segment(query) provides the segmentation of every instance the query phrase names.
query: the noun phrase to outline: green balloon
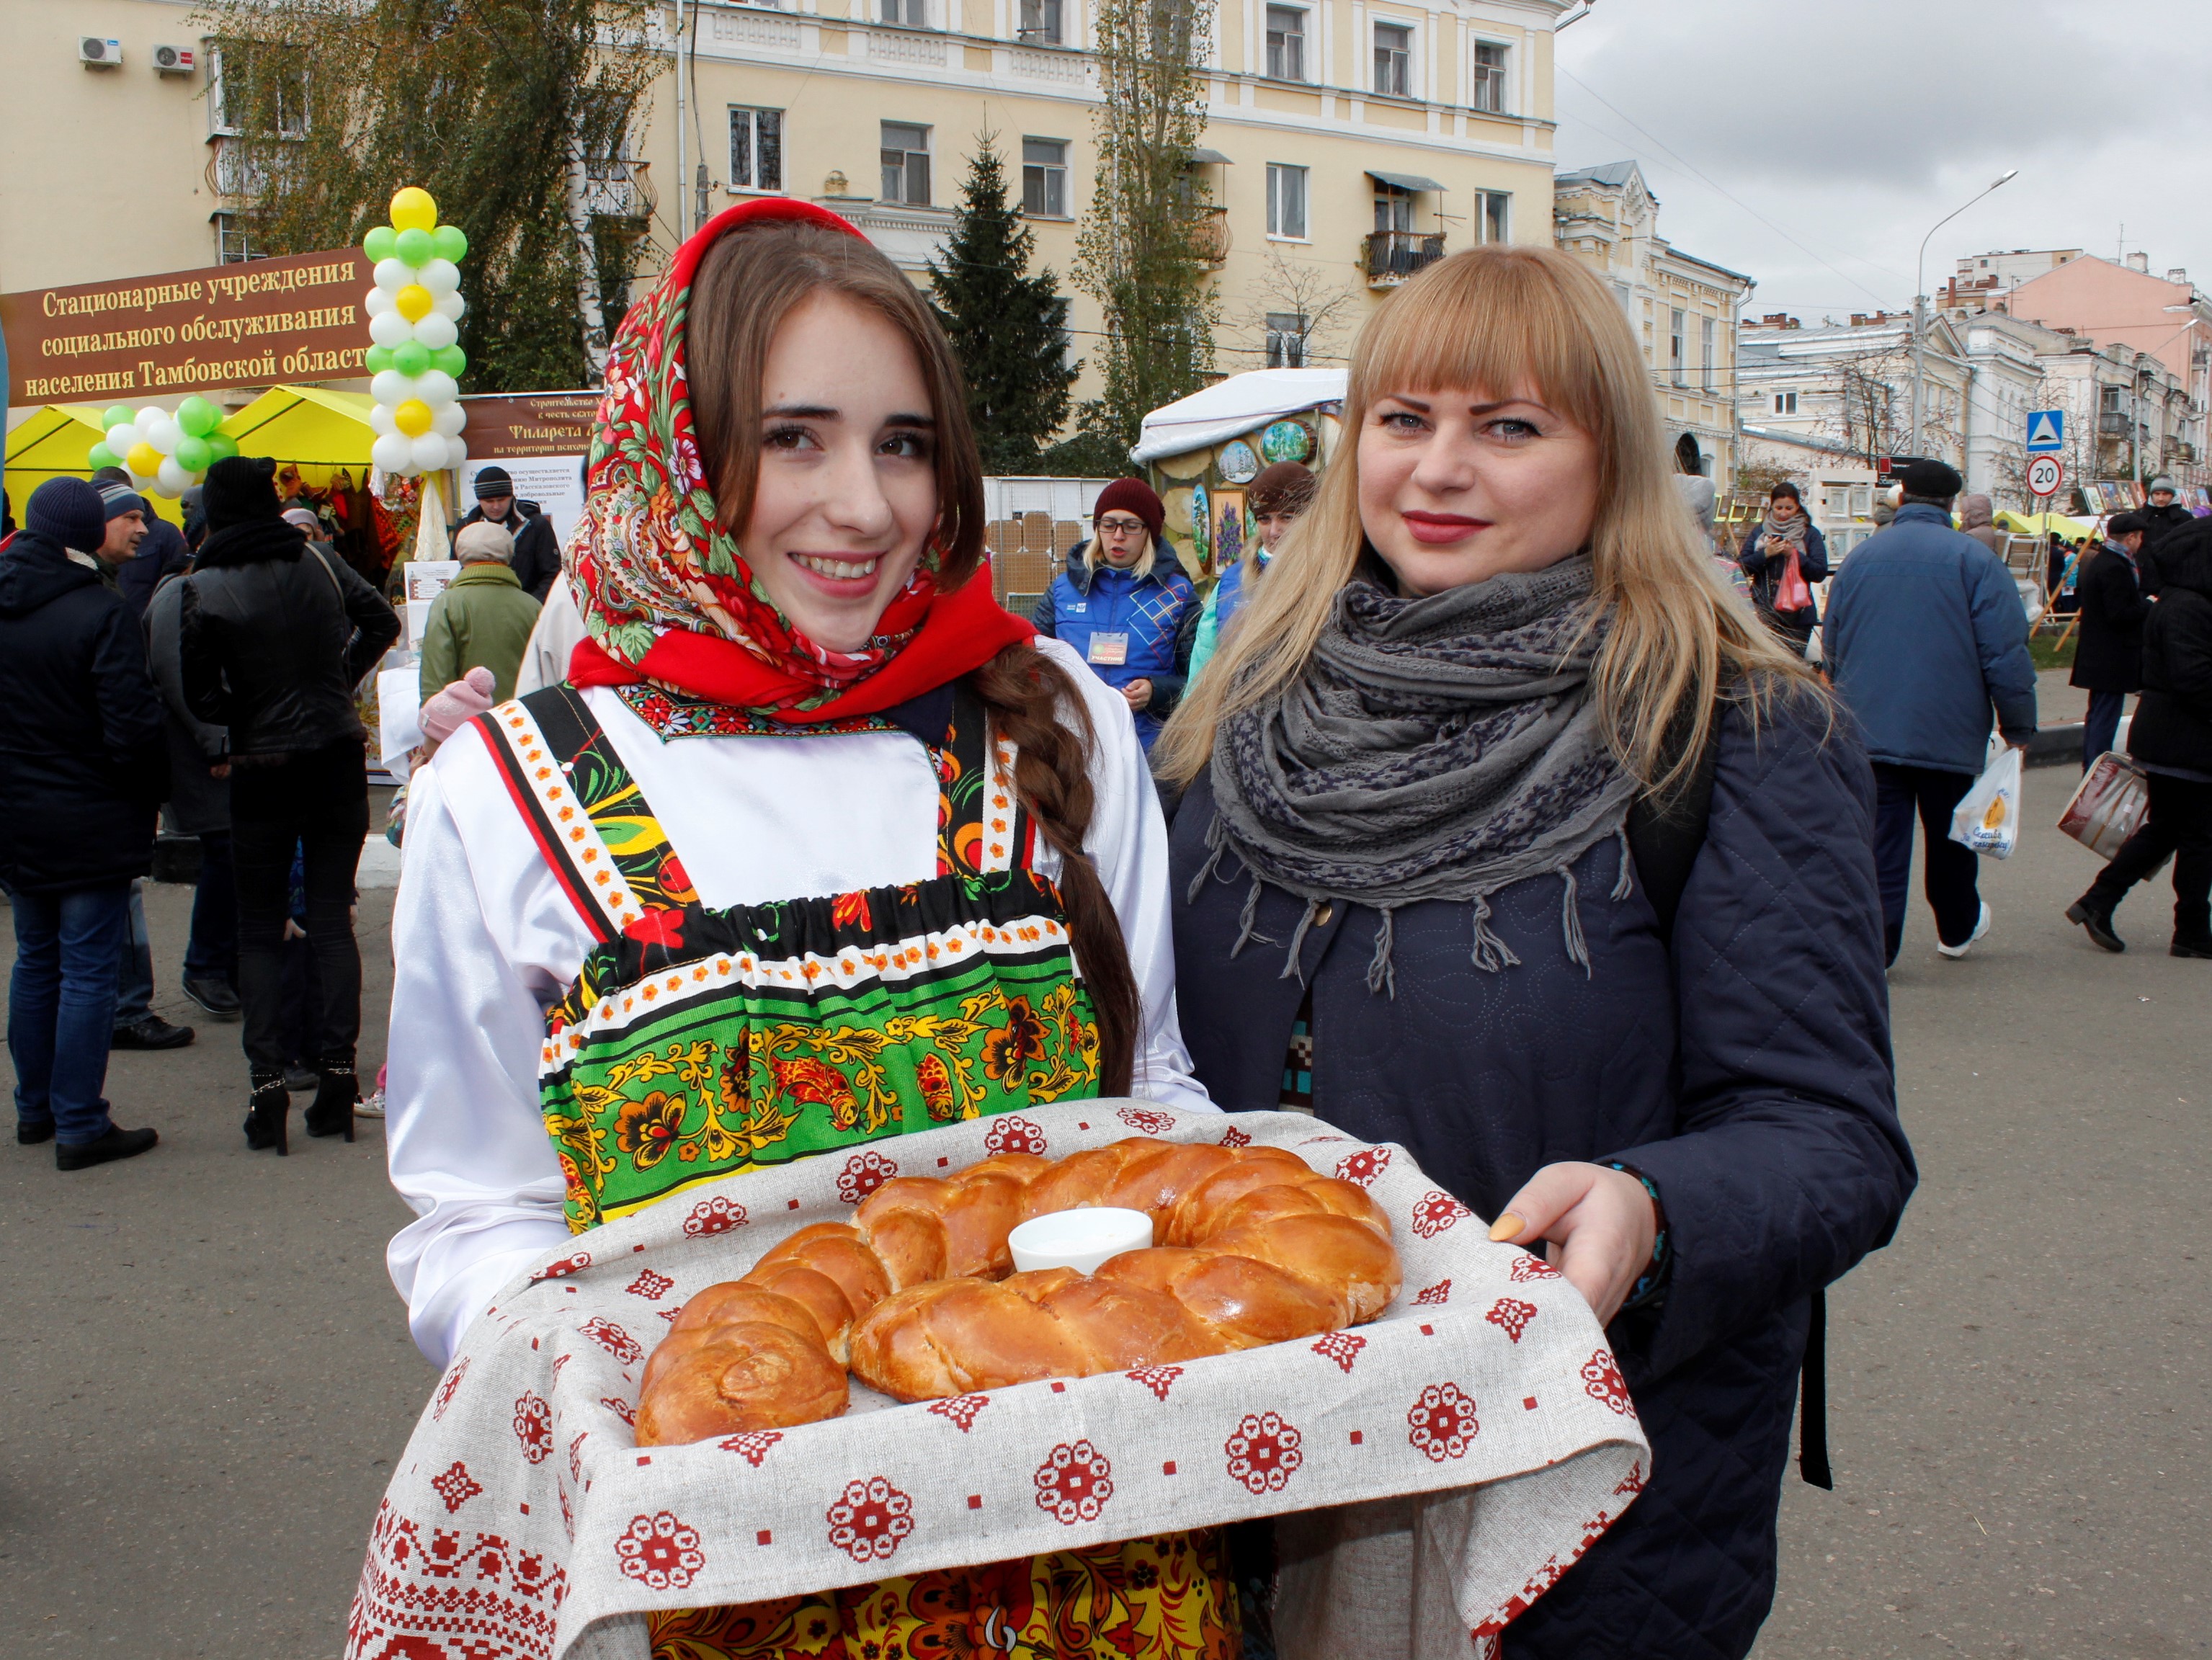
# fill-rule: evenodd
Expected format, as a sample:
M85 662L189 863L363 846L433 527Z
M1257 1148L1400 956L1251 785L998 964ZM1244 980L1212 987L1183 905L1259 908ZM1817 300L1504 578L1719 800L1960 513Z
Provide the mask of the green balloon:
M418 269L435 257L434 240L429 233L416 228L411 228L398 234L395 243L395 252L403 263L411 268Z
M456 345L441 349L431 354L429 366L457 379L465 372L467 366L467 359L462 349Z
M106 442L95 442L88 453L87 465L92 471L122 465L121 459Z
M431 234L436 257L458 264L466 256L469 246L468 239L459 227L451 224L441 224Z
M204 471L214 459L212 447L207 436L188 434L180 439L174 453L175 460L187 471L195 473Z
M390 225L380 225L370 229L364 237L363 252L373 265L394 256L398 234Z
M431 354L428 349L417 342L410 340L392 350L392 367L401 374L411 378L421 375L428 370L431 363Z
M371 376L394 368L394 355L392 350L379 345L372 345L366 350L364 366Z
M135 423L136 411L131 406L119 404L107 408L101 417L102 431L106 431L118 425L130 425Z
M203 438L220 424L222 418L221 411L206 398L195 394L184 398L176 410L175 417L181 430L189 436Z
M235 441L226 435L217 432L208 435L206 440L210 453L210 466L219 461L234 458L240 453Z

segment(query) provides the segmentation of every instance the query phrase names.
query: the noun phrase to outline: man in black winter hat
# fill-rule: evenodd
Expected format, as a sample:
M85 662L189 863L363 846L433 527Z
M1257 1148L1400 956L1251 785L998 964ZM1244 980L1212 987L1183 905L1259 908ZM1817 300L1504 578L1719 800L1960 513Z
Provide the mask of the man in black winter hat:
M168 753L136 621L97 571L110 520L100 491L82 478L55 478L41 485L27 505L24 527L0 550L0 879L10 894L18 950L9 997L9 1049L15 1068L18 1143L55 1140L57 1168L70 1171L143 1152L158 1141L156 1131L116 1127L102 1096L132 880L151 870L155 811L167 789Z
M537 510L535 502L517 502L510 473L495 464L479 468L473 483L477 504L453 526L453 537L471 523L490 522L507 530L514 543L514 553L509 567L520 586L542 605L561 566L560 549L550 521Z

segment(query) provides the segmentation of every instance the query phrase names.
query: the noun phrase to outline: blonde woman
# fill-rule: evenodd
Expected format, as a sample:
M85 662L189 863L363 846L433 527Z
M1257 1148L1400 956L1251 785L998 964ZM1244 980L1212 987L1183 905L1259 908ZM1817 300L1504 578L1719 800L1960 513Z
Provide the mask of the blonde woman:
M1894 1110L1867 759L1804 667L1723 586L1674 487L1640 353L1610 293L1577 262L1545 248L1485 247L1437 263L1407 284L1364 330L1352 361L1341 452L1239 623L1154 751L1155 771L1187 788L1172 834L1180 1012L1198 1077L1226 1110L1301 1104L1355 1135L1400 1144L1505 1239L1546 1255L1606 1321L1656 1457L1650 1489L1505 1638L1513 1660L1717 1660L1747 1654L1772 1598L1778 1493L1815 1295L1891 1234L1916 1176ZM1278 1527L1285 1651L1407 1653L1404 1640L1331 1630L1333 1606L1298 1571L1326 1543L1388 1524L1322 1513Z

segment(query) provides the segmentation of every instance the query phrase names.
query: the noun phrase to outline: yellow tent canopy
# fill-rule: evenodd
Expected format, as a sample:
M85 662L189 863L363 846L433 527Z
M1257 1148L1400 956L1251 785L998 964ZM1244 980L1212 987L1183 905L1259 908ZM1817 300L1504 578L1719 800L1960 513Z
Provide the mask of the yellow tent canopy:
M2003 510L1995 515L1995 522L1999 527L2021 534L2045 535L2054 532L2071 540L2077 540L2095 535L2097 526L2092 522L2054 513L2025 515Z
M357 485L365 479L376 434L368 423L373 399L365 394L331 391L312 386L276 386L226 419L218 429L236 442L242 455L269 457L298 467L305 481L324 486L338 468L350 470Z
M93 470L88 459L89 448L104 440L103 405L46 405L37 410L7 435L5 453L5 484L11 510L20 524L28 496L40 484L55 477L88 477ZM181 504L156 496L151 499L157 511L174 523L182 523Z

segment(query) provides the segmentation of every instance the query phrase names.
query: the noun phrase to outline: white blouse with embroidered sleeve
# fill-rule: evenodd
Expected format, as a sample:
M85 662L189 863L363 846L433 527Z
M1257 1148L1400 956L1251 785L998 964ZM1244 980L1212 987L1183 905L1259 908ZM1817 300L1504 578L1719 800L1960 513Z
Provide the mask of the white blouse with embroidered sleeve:
M479 735L461 733L410 782L403 876L392 924L395 975L388 1047L386 1133L391 1179L418 1218L392 1241L386 1260L419 1347L443 1365L467 1326L528 1262L568 1239L561 1173L539 1111L537 1072L545 1007L564 994L593 939L546 865ZM720 907L912 882L934 877L939 781L922 745L897 732L805 738L659 738L610 690L583 694L661 824L703 902ZM1125 702L1056 642L1039 641L1081 687L1099 739L1093 766L1098 803L1087 844L1121 922L1144 1007L1144 1031L1133 1092L1184 1110L1215 1110L1191 1073L1176 1012L1166 830ZM1039 873L1056 874L1058 855L1042 850Z

